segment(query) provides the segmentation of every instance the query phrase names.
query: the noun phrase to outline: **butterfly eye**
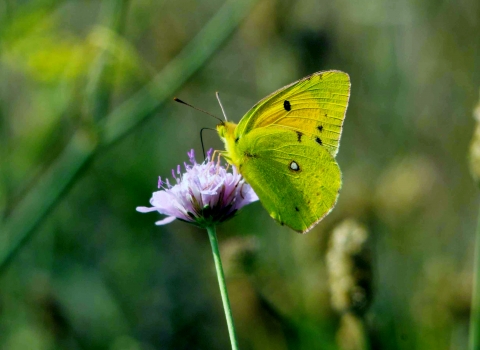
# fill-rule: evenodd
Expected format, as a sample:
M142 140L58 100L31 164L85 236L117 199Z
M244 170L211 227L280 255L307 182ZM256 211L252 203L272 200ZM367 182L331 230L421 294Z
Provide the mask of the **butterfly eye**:
M289 166L291 170L295 171L299 171L300 169L299 165L294 161L292 161Z

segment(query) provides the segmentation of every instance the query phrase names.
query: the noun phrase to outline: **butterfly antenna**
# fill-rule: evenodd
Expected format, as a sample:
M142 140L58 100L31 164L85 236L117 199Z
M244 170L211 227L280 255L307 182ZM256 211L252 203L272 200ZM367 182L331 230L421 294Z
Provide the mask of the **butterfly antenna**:
M206 159L206 155L204 146L203 137L203 131L205 130L209 130L216 131L216 130L211 128L205 127L203 128L201 128L200 133L200 137L202 148L203 155L204 159Z
M182 104L186 105L196 110L204 113L211 116L216 119L219 120L223 125L224 121L214 115L199 108L193 106L181 100L176 97L175 96L174 101L175 101Z
M220 106L226 122L227 120L228 122L227 118L224 108L222 104L219 96L219 92L216 92L216 97L218 101Z

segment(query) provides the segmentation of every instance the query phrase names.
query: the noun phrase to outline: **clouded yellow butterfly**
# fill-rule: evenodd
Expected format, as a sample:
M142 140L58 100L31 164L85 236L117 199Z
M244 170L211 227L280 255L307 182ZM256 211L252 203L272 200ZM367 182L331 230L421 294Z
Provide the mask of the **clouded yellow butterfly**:
M325 71L315 73L282 88L274 92L254 105L237 124L227 121L217 125L218 134L224 143L226 150L221 152L227 161L236 167L252 187L271 216L278 222L302 233L306 233L331 211L336 203L341 184L341 173L335 158L337 153L350 93L350 80L348 74L340 71Z

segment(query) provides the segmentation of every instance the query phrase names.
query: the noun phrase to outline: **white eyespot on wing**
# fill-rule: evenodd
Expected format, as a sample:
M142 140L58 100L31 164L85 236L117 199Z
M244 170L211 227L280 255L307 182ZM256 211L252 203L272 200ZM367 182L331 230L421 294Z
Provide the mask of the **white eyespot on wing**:
M292 161L289 166L291 170L295 171L299 171L300 169L299 164L294 161Z

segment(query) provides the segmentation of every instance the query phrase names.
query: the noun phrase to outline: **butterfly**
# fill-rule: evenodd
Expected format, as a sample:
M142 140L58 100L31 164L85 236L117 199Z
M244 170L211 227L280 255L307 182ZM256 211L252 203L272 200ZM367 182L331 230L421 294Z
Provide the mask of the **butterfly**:
M328 214L335 206L342 183L340 168L335 159L339 146L342 129L350 94L350 79L348 73L332 70L314 73L274 92L257 103L245 114L238 124L227 121L220 123L216 128L219 136L225 145L225 151L219 152L227 161L236 167L257 194L261 202L272 218L300 233L306 233Z

